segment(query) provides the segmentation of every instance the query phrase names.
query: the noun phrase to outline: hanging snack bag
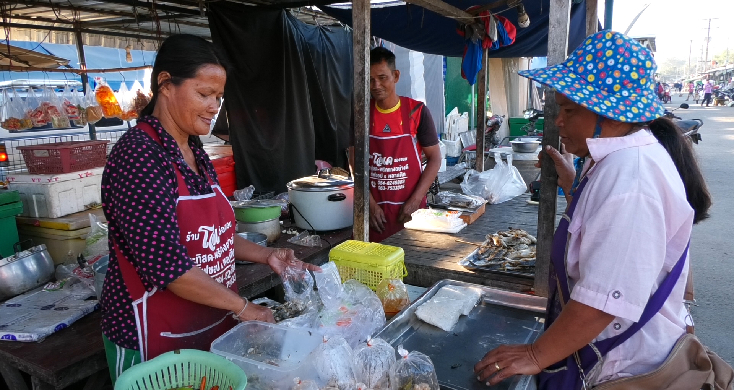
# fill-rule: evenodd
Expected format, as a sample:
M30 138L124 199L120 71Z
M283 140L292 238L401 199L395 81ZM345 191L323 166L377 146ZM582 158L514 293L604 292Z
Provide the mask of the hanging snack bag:
M137 119L138 115L136 111L133 110L131 95L129 90L124 82L123 82L120 87L119 91L116 95L120 104L122 112L119 118L124 121L128 121L132 120Z
M136 80L131 89L132 100L132 109L136 112L139 118L141 111L150 103L150 98L147 93L145 93L144 89L140 82Z
M31 119L33 127L42 127L48 124L48 120L38 95L34 92L33 88L29 88L28 91L26 100L28 111L28 117Z
M71 88L67 85L64 90L62 97L62 103L64 111L69 119L69 120L77 122L80 118L80 110L75 100L75 95Z
M410 301L407 289L404 283L399 279L383 279L377 286L376 292L382 303L386 316L393 316L409 305Z
M323 343L317 347L313 354L314 358L314 366L317 374L322 381L333 387L334 383L341 390L353 390L356 384L353 351L345 339L338 337L324 337Z
M3 92L3 100L5 107L5 112L4 119L0 126L1 127L9 131L19 131L28 129L32 127L32 121L28 117L22 100L13 89L13 97L11 101L10 95L5 89Z
M422 353L415 351L408 353L401 344L398 348L398 353L400 357L391 368L389 376L391 389L422 390L439 390L439 386L434 366L430 358Z
M104 115L102 108L97 101L96 97L96 93L94 92L89 84L87 84L86 93L84 100L86 115L87 122L93 124L97 122L102 119Z
M391 345L384 340L379 338L368 338L367 342L357 347L354 351L354 358L357 381L366 384L367 388L375 390L389 390L389 375L390 369L396 361L395 350Z
M104 117L109 118L120 117L122 114L122 109L112 89L105 82L101 82L97 87L95 94L97 102L102 109Z
M62 101L52 88L46 88L45 93L48 98L48 105L46 109L48 116L51 121L53 128L59 129L71 127L70 121L64 109Z

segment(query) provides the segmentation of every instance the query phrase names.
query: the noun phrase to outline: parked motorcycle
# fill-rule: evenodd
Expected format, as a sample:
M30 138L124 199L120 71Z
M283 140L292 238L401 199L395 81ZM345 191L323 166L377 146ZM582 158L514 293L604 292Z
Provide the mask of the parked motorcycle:
M680 105L680 107L669 111L665 110L664 116L674 121L677 126L680 127L684 135L691 138L692 142L696 144L700 141L702 141L702 137L698 131L702 126L704 122L700 119L691 119L685 120L675 115L673 112L679 109L688 109L690 105L684 103Z

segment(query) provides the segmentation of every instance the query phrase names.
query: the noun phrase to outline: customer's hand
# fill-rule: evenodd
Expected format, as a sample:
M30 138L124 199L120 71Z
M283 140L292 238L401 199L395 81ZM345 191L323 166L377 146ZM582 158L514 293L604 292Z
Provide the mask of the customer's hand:
M478 380L486 383L488 386L497 384L505 379L515 375L535 375L542 371L535 355L532 344L524 344L522 345L503 345L487 353L483 359L475 365L474 370Z
M556 149L548 145L546 145L538 155L538 161L535 165L536 168L541 168L542 161L545 155L549 156L554 163L558 177L557 185L562 188L565 194L569 194L572 186L575 179L576 173L573 163L573 157L569 154L562 154Z
M238 319L241 321L259 321L264 322L275 323L272 310L270 308L262 306L249 302L247 306L243 312L239 315ZM247 301L243 301L243 303Z
M370 227L377 231L377 232L381 233L385 230L385 225L387 222L386 217L383 210L378 204L374 202L370 202Z
M268 256L266 261L273 271L280 275L282 274L286 267L289 267L320 272L321 268L315 265L302 262L302 261L296 258L292 249L280 248L273 248L272 252Z

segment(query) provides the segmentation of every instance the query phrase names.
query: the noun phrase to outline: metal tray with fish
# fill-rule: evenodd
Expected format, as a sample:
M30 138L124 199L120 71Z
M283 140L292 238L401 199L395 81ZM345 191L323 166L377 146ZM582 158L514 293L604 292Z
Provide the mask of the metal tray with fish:
M467 256L458 262L458 264L469 270L477 272L487 272L501 274L518 276L533 279L534 277L534 271L535 259L524 261L526 260L504 260L496 262L488 261L480 257L481 248L477 248Z
M524 230L511 228L492 234L488 234L485 241L474 251L468 256L458 262L459 265L476 272L490 272L521 276L532 278L534 276L536 256L536 238Z
M479 285L451 280L440 280L414 302L395 316L375 337L381 337L396 348L402 344L407 351L417 350L429 356L434 364L441 389L460 390L487 389L484 383L477 381L473 369L474 365L489 351L503 344L521 344L533 342L542 333L544 321L546 304L545 298L501 290ZM461 316L458 322L451 331L446 332L417 318L415 312L418 307L432 298L440 288L449 285L468 287L480 290L482 294L481 300L468 316ZM518 376L506 380L492 388L503 390L535 390L537 386L532 376Z

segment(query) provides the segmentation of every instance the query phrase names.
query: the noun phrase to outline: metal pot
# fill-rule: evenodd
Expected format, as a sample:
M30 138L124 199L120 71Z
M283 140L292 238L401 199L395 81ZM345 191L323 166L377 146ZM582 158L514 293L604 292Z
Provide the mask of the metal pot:
M327 231L345 228L353 225L354 198L354 183L352 179L342 176L329 174L323 171L316 175L303 178L288 183L289 200L293 208L292 213L297 227L308 230Z
M281 226L278 217L271 220L253 223L241 222L237 222L237 232L240 233L251 232L264 234L267 238L267 243L272 243L278 240L281 234Z
M534 139L522 139L518 140L510 141L511 147L512 145L513 152L520 153L531 153L536 152L541 143L542 142Z
M280 217L281 213L281 204L286 204L282 201L262 200L256 200L252 201L233 202L231 203L235 213L235 218L237 221L249 223L255 223L269 220Z
M12 256L7 257L0 260L0 301L4 300L23 293L50 281L54 274L54 264L52 259L46 248L43 244L30 248L29 250L21 251Z
M266 235L262 233L252 232L244 232L242 233L237 233L237 235L247 240L255 243L262 246L267 246L267 237Z

